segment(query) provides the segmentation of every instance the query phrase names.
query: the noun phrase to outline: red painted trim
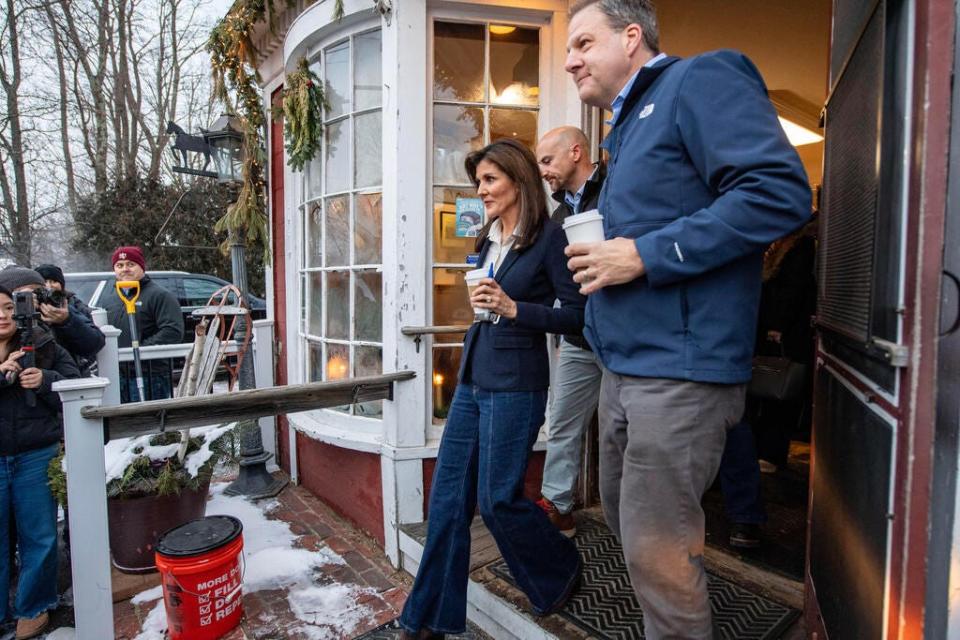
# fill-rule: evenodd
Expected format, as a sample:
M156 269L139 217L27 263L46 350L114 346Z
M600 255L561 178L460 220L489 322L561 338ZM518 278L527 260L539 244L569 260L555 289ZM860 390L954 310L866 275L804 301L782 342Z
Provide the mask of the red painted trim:
M933 463L932 455L936 408L936 357L941 268L947 187L951 76L953 61L954 3L947 0L926 0L916 3L916 20L913 100L914 126L909 138L912 157L909 179L905 297L906 305L904 342L910 347L913 366L907 370L901 390L900 405L906 418L905 427L898 431L895 499L891 561L891 591L887 640L923 640L929 514Z
M286 352L287 348L286 321L285 241L284 172L285 166L283 136L282 110L278 108L282 87L275 90L271 96L272 112L278 116L270 123L270 177L271 233L273 304L274 329L276 357L274 377L276 386L287 385L287 365ZM289 427L286 416L277 416L278 448L278 462L285 471L290 472L290 457L288 431Z
M884 411L899 422L901 417L900 408L888 401L884 396L880 395L867 384L848 371L849 365L845 364L840 360L826 352L818 351L818 357L823 360L825 364L831 366L836 373L836 376L849 384L868 397L870 403L877 405Z
M384 533L382 480L379 454L355 451L320 442L297 432L297 451L300 483L340 515L368 533L383 545L385 540Z

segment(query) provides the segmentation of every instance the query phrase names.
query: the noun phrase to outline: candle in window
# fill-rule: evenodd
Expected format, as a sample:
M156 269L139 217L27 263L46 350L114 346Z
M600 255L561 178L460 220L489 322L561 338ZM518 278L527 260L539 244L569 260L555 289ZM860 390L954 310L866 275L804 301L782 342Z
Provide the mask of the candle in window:
M434 410L435 414L442 409L443 402L442 399L442 387L444 379L443 375L440 373L434 373L433 377L434 393Z

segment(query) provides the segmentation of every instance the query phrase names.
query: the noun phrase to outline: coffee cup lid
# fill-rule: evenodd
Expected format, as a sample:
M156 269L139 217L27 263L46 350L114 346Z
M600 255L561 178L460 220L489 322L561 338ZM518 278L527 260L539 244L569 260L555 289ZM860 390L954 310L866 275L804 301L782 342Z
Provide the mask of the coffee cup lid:
M565 220L562 226L565 228L585 223L593 222L598 220L603 221L603 216L598 211L593 210L570 216Z
M484 269L476 269L465 272L465 279L470 280L476 280L488 277L488 269Z

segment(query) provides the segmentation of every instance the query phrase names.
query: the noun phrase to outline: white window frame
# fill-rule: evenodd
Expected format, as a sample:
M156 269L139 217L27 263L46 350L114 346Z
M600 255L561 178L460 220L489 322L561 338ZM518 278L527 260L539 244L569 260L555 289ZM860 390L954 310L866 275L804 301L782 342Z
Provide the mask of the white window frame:
M434 25L436 21L478 24L506 24L540 30L539 79L539 103L537 109L537 137L555 127L567 123L580 124L580 99L571 102L558 81L557 67L565 77L563 66L565 47L558 47L557 38L562 34L565 41L567 2L524 2L528 8L520 9L508 6L472 5L454 7L446 3L438 3L428 11L427 18L427 92L427 157L425 187L431 212L434 205L434 189L433 160L434 148L433 131L434 89ZM435 348L462 348L463 343L440 343L432 338L427 341L424 351L427 386L425 419L426 441L435 442L441 437L445 423L433 424L433 357ZM429 226L425 231L427 262L426 284L427 316L432 324L434 316L434 269L443 267L469 269L467 264L434 263L434 232L431 213ZM485 42L485 83L489 75L489 47ZM488 136L489 125L485 114L485 141ZM567 98L559 105L554 102L563 96ZM568 112L575 115L570 119ZM489 104L489 98L483 104Z
M354 197L367 193L383 193L383 180L378 187L350 188L344 191L325 193L326 169L325 146L321 146L318 152L323 160L321 179L323 186L319 196L311 197L307 189L307 166L301 172L292 172L296 195L293 216L288 218L288 225L292 226L296 240L292 266L296 283L296 294L287 298L287 310L296 312L292 324L296 331L294 354L290 354L296 380L303 382L309 381L310 343L323 345L322 358L326 362L328 344L345 345L352 352L355 347L373 347L381 349L382 361L387 358L384 352L383 319L381 314L381 342L354 340L354 323L350 315L348 339L333 339L311 334L306 319L306 307L310 302L306 283L310 273L326 273L330 272L357 273L374 270L381 275L381 306L384 300L383 273L384 248L381 244L381 264L352 264L355 249L353 233L355 221ZM349 265L333 267L307 267L305 253L308 243L307 230L307 215L312 205L337 196L347 196L349 209ZM357 437L374 442L382 433L382 417L355 415L352 405L348 413L332 409L319 409L297 417L297 429L320 437L329 428L335 431L331 435L335 441ZM387 55L384 49L383 31L379 20L367 20L329 34L314 42L304 54L311 66L321 61L319 77L325 82L323 51L349 40L349 61L351 92L353 88L355 37L379 30L381 38L381 56ZM365 114L378 113L383 114L388 96L384 90L379 106L350 111L325 121L324 125L350 121ZM348 158L351 185L354 179L354 127L350 124ZM326 287L323 300L320 324L325 328L327 316ZM351 311L355 304L355 287L350 277L349 302ZM351 94L351 109L354 109L356 97ZM322 223L325 229L326 213L324 208ZM381 149L381 171L383 166Z

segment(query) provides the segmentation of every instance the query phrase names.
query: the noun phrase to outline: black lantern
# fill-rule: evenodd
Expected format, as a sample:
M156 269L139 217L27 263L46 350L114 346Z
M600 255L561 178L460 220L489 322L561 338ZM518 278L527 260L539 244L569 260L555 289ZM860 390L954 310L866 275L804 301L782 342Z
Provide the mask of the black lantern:
M244 159L244 138L242 120L234 114L222 114L211 126L209 130L203 130L203 135L208 144L219 182L233 182L242 180L242 170Z

